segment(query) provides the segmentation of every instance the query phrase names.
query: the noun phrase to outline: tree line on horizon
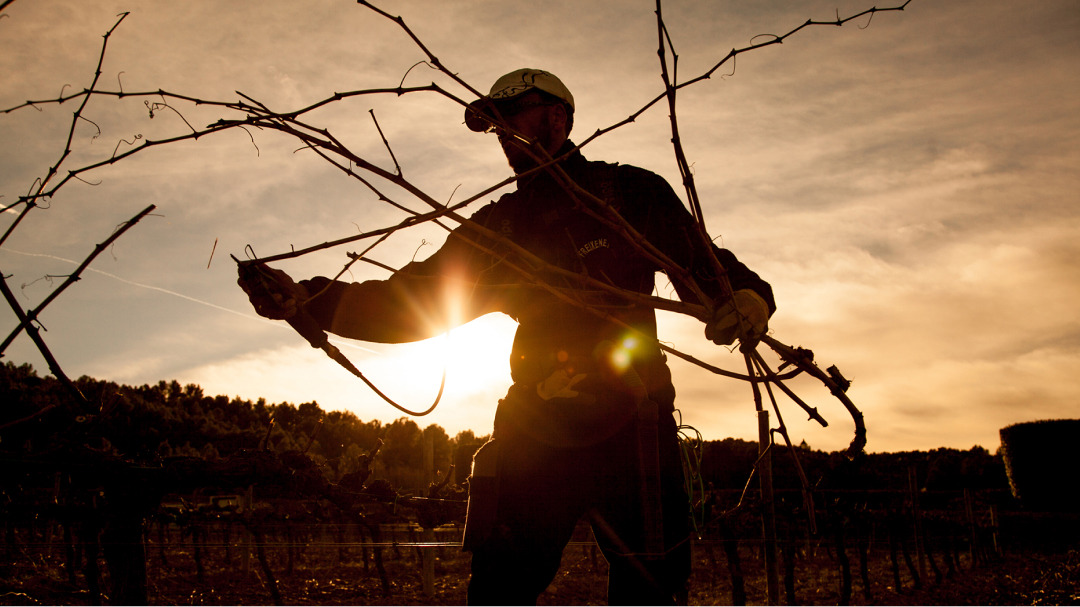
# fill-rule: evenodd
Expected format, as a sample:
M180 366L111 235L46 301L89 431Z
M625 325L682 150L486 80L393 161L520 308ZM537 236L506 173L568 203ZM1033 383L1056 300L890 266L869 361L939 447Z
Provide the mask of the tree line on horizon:
M473 452L489 438L465 429L452 437L436 423L423 428L405 416L386 423L374 419L365 422L349 411L325 411L314 401L298 405L206 395L198 385L161 381L154 385L128 386L84 376L74 382L91 402L103 403L99 415L82 416L73 423L86 425L82 432L75 431L91 447L134 462L153 462L172 457L225 458L245 449L266 448L277 452L300 451L309 456L333 483L359 468L361 457L383 441L372 467L375 478L383 478L402 490L419 490L457 465L454 481L461 483L467 475ZM814 451L804 443L795 450L811 484L820 489L906 489L913 470L920 490L1005 489L1009 487L1000 451L993 454L978 445L967 451L945 448L923 451L865 454L851 461L840 452ZM71 396L53 376L41 377L31 365L8 362L0 366L0 426L31 416L51 405L69 404ZM700 474L704 485L726 490L742 489L758 456L758 443L732 438L702 442ZM13 432L0 431L0 451L28 453L40 452L52 437L72 428L58 428L50 416L42 415L32 424L19 424ZM779 444L774 455L774 482L778 489L798 489L799 482L791 451ZM424 468L424 443L430 444L432 469Z

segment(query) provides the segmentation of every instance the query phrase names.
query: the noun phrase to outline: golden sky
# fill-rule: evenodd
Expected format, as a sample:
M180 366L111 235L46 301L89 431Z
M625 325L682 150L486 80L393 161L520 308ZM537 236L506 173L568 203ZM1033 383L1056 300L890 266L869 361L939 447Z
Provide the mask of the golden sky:
M848 394L866 415L870 452L999 445L998 429L1025 420L1076 417L1080 400L1080 332L1078 255L1080 172L1080 5L1070 0L1035 3L913 0L903 12L879 13L844 25L811 27L778 44L748 53L679 95L680 128L713 235L773 285L779 309L770 326L776 340L813 349L822 368L835 364L854 382ZM80 261L119 224L152 202L158 212L128 232L43 314L45 338L66 372L137 385L167 379L200 384L208 394L307 402L387 421L400 415L285 326L256 319L236 281L230 253L241 257L247 244L263 257L401 221L402 213L280 133L231 131L147 151L82 176L91 184L71 181L42 209L34 209L0 250L0 267L26 308L34 305ZM83 89L91 83L104 35L123 11L131 12L110 39L98 89L140 92L162 90L207 100L234 101L241 92L279 111L296 109L343 91L434 83L469 99L448 77L417 64L424 56L400 28L350 0L283 1L17 0L0 17L0 109ZM656 53L655 3L643 1L401 1L376 3L406 21L448 68L482 91L501 74L525 66L559 74L576 98L575 140L626 118L662 90ZM310 116L361 155L392 168L368 111L373 109L407 177L438 200L461 200L511 175L493 137L467 131L457 105L435 94L352 98ZM486 433L509 380L508 355L514 322L493 314L431 342L394 346L342 342L343 351L382 388L414 408L427 408L449 359L447 396L434 414L416 421ZM758 34L784 34L808 19L834 20L874 6L861 0L667 1L663 11L680 59L680 79L697 76ZM0 114L0 204L12 204L60 158L77 101ZM176 112L146 107L159 97L93 98L76 128L64 170L100 161L139 143L189 131ZM682 418L710 439L757 436L749 387L673 360ZM584 148L588 158L642 166L678 185L666 107L662 105ZM841 449L851 440L851 419L818 383L797 380L792 387L831 422L822 430L784 399L780 400L792 438L822 449ZM705 342L697 321L661 315L661 339L725 369L742 369L742 357ZM446 233L426 226L396 234L371 255L394 268L433 252ZM280 264L295 277L336 274L352 244ZM236 115L222 109L170 102L196 128ZM42 358L24 335L4 355L46 371ZM351 273L354 281L387 277L387 272L368 265ZM387 191L415 210L424 205L388 187ZM2 326L14 327L15 317L5 308Z

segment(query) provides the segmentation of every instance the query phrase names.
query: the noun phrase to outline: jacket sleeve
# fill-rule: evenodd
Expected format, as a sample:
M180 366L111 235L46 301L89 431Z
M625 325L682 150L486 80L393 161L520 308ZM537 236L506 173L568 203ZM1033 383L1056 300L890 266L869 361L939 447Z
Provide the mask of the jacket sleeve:
M629 215L637 215L637 220L627 217L634 225L643 226L642 232L645 237L679 266L688 270L695 282L707 296L715 300L722 292L721 283L708 256L708 245L726 272L733 290L752 289L768 304L770 316L776 308L771 286L741 262L730 251L702 241L693 218L667 182L657 175L634 167L623 167L630 173L623 181L623 198ZM676 276L670 276L680 300L692 303L699 303L693 291Z
M403 343L430 338L487 313L504 309L505 289L491 283L502 277L500 272L493 272L492 257L467 242L468 238L476 238L463 226L454 230L440 249L426 260L409 264L395 273L389 279L349 283L317 277L301 282L313 296L304 306L323 329L343 337L378 343ZM483 223L490 209L491 204L473 215L472 219Z

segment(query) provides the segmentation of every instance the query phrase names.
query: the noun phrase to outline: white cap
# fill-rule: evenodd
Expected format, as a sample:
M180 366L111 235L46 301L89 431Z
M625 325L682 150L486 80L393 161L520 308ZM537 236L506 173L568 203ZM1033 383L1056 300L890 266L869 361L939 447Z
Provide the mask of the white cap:
M559 78L546 71L529 68L523 68L502 76L492 85L489 95L470 104L465 111L465 123L471 130L479 132L487 130L490 126L490 121L483 115L492 102L507 101L535 89L548 93L566 102L571 109L575 109L573 96Z

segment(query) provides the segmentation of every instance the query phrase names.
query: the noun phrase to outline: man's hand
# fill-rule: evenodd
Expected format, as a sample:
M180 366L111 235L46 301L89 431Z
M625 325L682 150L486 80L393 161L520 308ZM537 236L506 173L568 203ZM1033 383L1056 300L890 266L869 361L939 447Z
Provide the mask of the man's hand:
M718 345L731 345L737 338L740 342L740 349L746 351L753 350L761 336L768 331L769 306L757 293L750 289L735 291L733 299L716 309L711 320L706 324L705 337Z
M309 295L304 287L294 282L289 275L282 271L271 268L263 263L243 265L238 266L238 284L248 296L256 312L261 316L274 320L287 320L295 316L299 305L308 299Z

